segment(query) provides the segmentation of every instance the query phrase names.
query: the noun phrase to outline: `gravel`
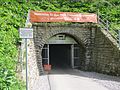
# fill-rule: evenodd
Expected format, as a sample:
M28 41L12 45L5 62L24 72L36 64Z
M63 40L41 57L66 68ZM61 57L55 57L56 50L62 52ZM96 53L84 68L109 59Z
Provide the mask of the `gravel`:
M94 72L85 72L77 70L74 70L80 72L82 75L88 78L89 78L94 81L109 89L110 90L120 90L120 77L113 76L107 75L102 74Z
M80 75L84 75L83 76L88 78L94 81L107 88L109 89L107 90L120 90L120 77L107 75L94 72L86 72L78 70L73 70L80 73L82 74Z

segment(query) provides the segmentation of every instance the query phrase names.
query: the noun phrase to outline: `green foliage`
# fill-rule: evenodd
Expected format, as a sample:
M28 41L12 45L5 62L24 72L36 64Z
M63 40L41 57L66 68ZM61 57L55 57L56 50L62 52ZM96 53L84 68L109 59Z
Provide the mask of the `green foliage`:
M25 25L21 23L25 23L25 19L24 14L22 16L22 13L20 11L20 7L17 7L17 6L14 1L13 3L8 2L4 2L0 1L0 90L23 90L23 85L19 83L20 82L16 79L15 72L15 67L17 60L17 44L19 39L18 34L18 28L23 25L23 26Z
M15 72L15 67L17 60L17 51L18 53L17 47L19 40L18 31L19 27L24 27L26 18L27 16L28 10L50 11L56 11L71 12L90 13L97 13L98 9L102 16L106 18L110 21L112 22L110 26L117 29L120 29L120 1L118 0L29 0L29 2L26 2L26 0L0 0L0 90L21 90L25 89L21 87L25 86L23 85L16 79Z

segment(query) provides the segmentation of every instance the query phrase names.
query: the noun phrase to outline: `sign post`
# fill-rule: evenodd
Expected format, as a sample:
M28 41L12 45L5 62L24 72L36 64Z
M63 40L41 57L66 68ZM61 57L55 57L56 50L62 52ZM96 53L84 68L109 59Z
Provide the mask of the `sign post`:
M120 46L120 30L118 30L119 32L119 48Z
M28 56L27 51L28 53L27 46L27 39L32 39L33 37L33 29L31 28L20 28L19 31L20 38L25 39L25 43L26 53L26 90L28 90L28 57L27 54Z

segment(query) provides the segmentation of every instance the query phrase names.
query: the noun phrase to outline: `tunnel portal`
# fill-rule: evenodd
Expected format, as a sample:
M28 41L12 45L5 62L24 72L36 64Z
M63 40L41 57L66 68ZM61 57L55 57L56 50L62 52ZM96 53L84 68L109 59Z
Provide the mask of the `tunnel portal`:
M46 44L44 46L42 50L42 64L44 65L48 64L46 65L51 65L53 69L54 68L79 68L83 59L83 56L80 55L82 54L84 55L81 49L82 45L81 47L80 44L79 44L71 37L67 35L63 34L59 34L57 35L56 35L50 38Z

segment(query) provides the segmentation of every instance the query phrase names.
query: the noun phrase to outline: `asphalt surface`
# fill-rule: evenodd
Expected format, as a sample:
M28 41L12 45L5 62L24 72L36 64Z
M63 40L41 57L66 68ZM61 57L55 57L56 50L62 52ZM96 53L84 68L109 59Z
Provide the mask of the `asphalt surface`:
M120 90L120 82L116 80L118 80L118 77L113 77L101 74L94 73L88 72L84 72L76 70L70 69L62 69L56 68L58 69L53 69L48 76L49 86L50 84L50 90ZM112 87L111 84L112 84L114 83L114 84Z

